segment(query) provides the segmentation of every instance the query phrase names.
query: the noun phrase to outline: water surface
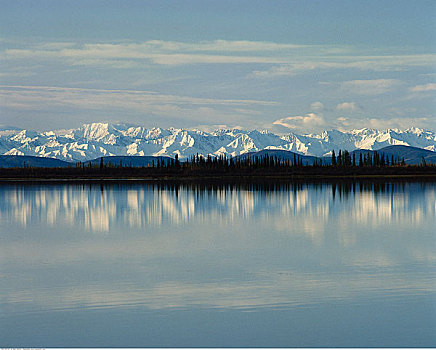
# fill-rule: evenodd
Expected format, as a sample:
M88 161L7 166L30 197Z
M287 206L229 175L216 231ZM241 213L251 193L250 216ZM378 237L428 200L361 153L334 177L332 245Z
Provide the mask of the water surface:
M189 346L287 347L350 346L436 346L436 183L378 183L191 186L187 185L161 185L127 182L123 183L63 184L0 184L0 345L6 347Z

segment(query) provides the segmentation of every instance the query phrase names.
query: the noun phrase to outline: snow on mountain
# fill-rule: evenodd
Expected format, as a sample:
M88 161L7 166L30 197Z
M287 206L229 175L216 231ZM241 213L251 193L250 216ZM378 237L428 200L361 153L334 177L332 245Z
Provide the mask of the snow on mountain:
M17 133L22 130L22 129L11 126L0 125L0 136L3 136L14 135Z
M231 129L214 131L210 133L199 130L191 130L172 128L167 129L155 128L148 129L141 126L126 124L92 123L83 125L76 129L39 132L8 127L0 130L0 154L9 155L25 155L54 158L69 161L84 161L103 156L143 156L148 155L173 157L177 154L182 159L198 153L205 156L209 154L234 156L266 149L291 151L302 155L327 156L333 150L346 149L350 151L357 149L377 150L390 145L403 145L421 148L431 151L436 151L436 133L413 127L403 131L398 129L376 130L367 128L345 132L334 130L325 131L319 134L310 134L300 135L293 133L280 136L267 131Z

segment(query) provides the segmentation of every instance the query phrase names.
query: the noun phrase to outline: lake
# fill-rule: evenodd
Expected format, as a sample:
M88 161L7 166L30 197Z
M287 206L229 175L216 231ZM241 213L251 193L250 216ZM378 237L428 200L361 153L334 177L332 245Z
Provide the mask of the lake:
M369 182L214 185L181 185L126 181L122 182L66 183L0 183L0 347L343 347L436 347L436 183L404 182Z

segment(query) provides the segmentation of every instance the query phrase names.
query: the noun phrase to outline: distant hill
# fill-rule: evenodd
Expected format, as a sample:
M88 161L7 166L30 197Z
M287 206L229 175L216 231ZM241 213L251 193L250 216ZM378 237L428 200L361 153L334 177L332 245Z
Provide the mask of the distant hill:
M380 154L384 153L389 159L393 156L400 161L404 158L406 164L414 165L422 163L423 158L427 164L436 164L436 152L409 146L396 145L385 147L376 151L363 149L351 151L351 155L356 154L356 162L358 162L360 154L372 154L376 152ZM72 163L52 158L29 156L15 155L0 155L0 168L22 167L26 166L35 167L60 167L75 166L76 162ZM250 152L234 157L238 159L256 158L257 157L261 158L267 155L282 160L288 160L292 161L301 159L304 165L312 165L316 163L331 164L331 157L321 157L307 156L284 150L267 149L256 152ZM160 161L166 164L174 159L166 156L108 156L103 158L104 166L109 164L138 167L149 166L156 164ZM90 163L96 166L100 165L101 158L99 157L92 160L84 162L85 166Z
M166 164L172 160L173 158L162 156L108 156L103 158L103 164L106 165L110 164L119 166L120 164L124 166L141 167L152 166L153 164L157 165L158 161L163 162ZM90 163L94 165L100 166L101 159L100 157L90 161L84 162L85 166Z
M29 156L11 155L0 155L0 168L8 168L29 166L30 167L66 167L72 164L71 163L56 159L50 158Z
M436 164L436 152L429 151L424 149L408 146L398 145L394 145L385 147L376 151L368 150L355 150L350 154L356 154L356 160L358 160L361 153L364 154L372 154L376 152L379 154L383 153L389 157L393 156L401 161L404 156L405 163L411 165L421 164L423 158L426 163L431 163Z
M324 159L312 156L308 156L297 154L291 151L279 150L268 149L266 150L262 150L257 152L253 152L247 153L234 158L238 159L257 158L255 157L261 158L267 155L270 157L274 157L281 160L289 160L293 162L295 158L298 161L301 158L303 165L313 165L315 162L320 163L322 159L324 163Z

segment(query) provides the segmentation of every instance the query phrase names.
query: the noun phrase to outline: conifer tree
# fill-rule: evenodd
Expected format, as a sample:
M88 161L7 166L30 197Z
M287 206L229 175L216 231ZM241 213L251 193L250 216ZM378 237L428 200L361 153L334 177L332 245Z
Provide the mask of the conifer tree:
M425 167L426 166L426 162L424 156L422 156L421 159L421 166Z
M348 151L346 149L343 154L343 166L349 167L350 165L351 167L351 159Z
M332 166L336 166L337 162L336 164L336 157L335 152L336 151L332 150Z

